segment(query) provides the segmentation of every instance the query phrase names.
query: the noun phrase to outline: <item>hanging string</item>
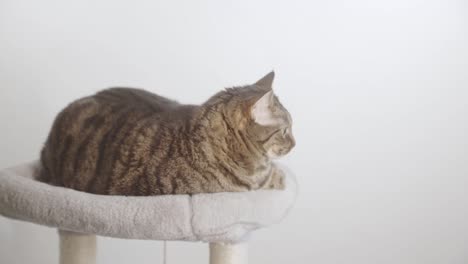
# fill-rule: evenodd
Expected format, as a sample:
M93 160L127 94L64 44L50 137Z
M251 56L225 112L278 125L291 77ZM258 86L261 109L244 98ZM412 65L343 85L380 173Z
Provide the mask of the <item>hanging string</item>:
M163 264L167 264L167 241L164 240L163 243Z

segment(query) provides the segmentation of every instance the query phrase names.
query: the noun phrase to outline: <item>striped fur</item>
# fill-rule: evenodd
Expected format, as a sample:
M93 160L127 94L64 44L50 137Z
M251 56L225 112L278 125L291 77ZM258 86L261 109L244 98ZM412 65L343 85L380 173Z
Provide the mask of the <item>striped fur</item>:
M272 97L270 110L279 123L273 126L263 126L256 123L251 115L251 109L259 99L271 89L273 74L271 73L255 84L243 87L230 88L220 92L201 105L184 105L140 89L122 88L111 88L73 102L57 116L41 154L42 170L41 179L49 183L91 193L115 195L140 195L189 194L230 191L234 192L265 188L283 188L282 176L271 161L272 157L285 155L295 145L291 130L291 117L276 97Z

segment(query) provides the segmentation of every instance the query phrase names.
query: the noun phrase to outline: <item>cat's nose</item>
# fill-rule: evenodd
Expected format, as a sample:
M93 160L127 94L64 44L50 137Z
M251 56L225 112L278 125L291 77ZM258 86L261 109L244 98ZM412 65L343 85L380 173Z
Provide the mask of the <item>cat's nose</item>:
M291 149L295 147L296 143L295 139L292 137L291 136L291 140L290 149Z

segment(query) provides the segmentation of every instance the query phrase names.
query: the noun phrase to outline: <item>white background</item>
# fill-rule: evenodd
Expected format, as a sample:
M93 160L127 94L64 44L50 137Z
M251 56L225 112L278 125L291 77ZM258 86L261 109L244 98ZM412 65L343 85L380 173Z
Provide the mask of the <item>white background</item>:
M464 1L431 1L403 0L381 1L162 1L40 1L2 0L0 4L0 168L36 159L55 115L70 101L103 88L117 85L139 87L188 103L200 103L223 87L252 83L272 69L276 70L275 90L293 116L297 147L284 161L298 174L301 190L296 207L284 223L255 233L251 245L251 263L314 263L327 264L352 263L445 264L468 263L468 3ZM0 218L0 263L56 263L58 241L55 229ZM162 242L124 240L100 238L98 263L160 263ZM207 247L203 243L169 243L169 263L207 263Z

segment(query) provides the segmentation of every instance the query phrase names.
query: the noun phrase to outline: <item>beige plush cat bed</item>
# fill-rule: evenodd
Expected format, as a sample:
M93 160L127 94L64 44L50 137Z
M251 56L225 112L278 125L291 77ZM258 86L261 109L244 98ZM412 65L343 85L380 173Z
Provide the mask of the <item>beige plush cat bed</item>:
M262 190L240 193L223 193L188 195L173 195L142 197L96 195L50 185L34 180L39 164L33 162L0 171L0 214L12 218L58 228L61 232L61 263L89 263L94 261L95 247L95 235L133 239L168 240L202 241L211 243L211 263L242 263L246 262L245 246L241 246L251 231L280 221L293 205L298 190L293 176L286 168L282 167L286 173L286 189L281 191L273 190ZM83 250L75 250L79 246Z

